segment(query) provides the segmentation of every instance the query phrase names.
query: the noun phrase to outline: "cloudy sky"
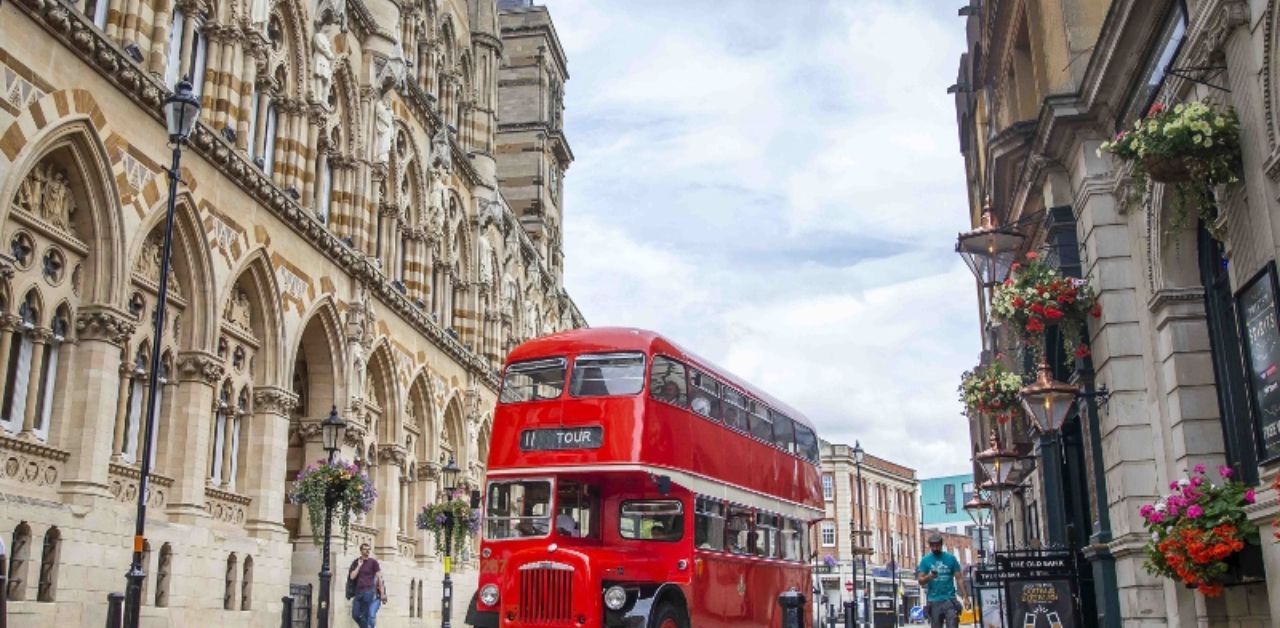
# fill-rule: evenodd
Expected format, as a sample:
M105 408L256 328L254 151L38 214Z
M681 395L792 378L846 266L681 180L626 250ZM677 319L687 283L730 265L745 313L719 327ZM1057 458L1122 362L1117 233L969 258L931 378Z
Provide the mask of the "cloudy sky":
M968 471L967 433L955 392L961 372L976 363L979 344L973 280L952 249L956 232L965 227L965 198L950 86L964 45L959 3L936 0L546 0L569 60L566 111L567 134L577 159L566 175L566 285L592 326L638 326L657 330L793 405L815 422L823 439L851 444L858 438L870 453L915 467L923 477Z

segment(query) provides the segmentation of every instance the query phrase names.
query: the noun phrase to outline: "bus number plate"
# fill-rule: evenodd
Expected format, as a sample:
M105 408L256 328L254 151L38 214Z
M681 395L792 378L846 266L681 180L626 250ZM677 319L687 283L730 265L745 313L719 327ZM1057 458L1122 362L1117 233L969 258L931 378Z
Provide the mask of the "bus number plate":
M602 427L598 426L583 427L538 429L524 430L521 435L520 446L523 451L582 449L593 449L601 447L603 442Z

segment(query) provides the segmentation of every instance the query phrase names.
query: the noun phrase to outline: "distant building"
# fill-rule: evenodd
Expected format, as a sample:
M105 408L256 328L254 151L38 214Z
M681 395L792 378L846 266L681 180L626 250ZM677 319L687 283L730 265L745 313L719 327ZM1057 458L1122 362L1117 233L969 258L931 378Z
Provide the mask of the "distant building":
M971 545L976 549L978 545L977 527L964 509L964 504L974 496L973 474L960 474L920 480L921 507L922 515L921 519L923 528L949 534L956 534L966 536L972 541ZM989 549L992 543L992 530L989 525L984 529L981 541ZM969 564L965 560L961 559L962 563Z
M894 594L894 566L903 609L918 604L919 588L914 579L914 568L921 556L918 511L918 484L915 470L866 453L861 465L862 491L858 490L858 470L852 446L822 441L821 446L821 479L826 506L826 519L817 526L814 546L818 556L815 571L816 601L820 604L838 605L850 597L845 584L856 581L856 598L865 599L869 587L872 597L888 597ZM868 551L865 564L867 579L860 572L855 576L854 566L861 570L858 548ZM855 533L864 527L867 532L861 535Z

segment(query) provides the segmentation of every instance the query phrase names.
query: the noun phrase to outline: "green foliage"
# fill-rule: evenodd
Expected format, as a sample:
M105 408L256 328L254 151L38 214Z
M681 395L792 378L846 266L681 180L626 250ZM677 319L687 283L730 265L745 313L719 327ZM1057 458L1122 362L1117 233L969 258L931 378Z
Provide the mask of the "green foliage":
M451 519L453 527L451 535L452 539L451 555L459 555L470 539L479 532L480 515L479 510L471 508L464 491L457 490L452 492L447 500L423 508L416 518L417 529L430 531L434 534L436 551L444 554L446 538L445 530Z
M318 544L323 533L326 504L332 507L333 516L337 518L345 544L349 531L349 524L352 516L369 512L377 496L377 492L368 476L355 464L341 461L331 462L322 459L315 462L300 471L288 495L289 502L306 506L313 533L313 541Z

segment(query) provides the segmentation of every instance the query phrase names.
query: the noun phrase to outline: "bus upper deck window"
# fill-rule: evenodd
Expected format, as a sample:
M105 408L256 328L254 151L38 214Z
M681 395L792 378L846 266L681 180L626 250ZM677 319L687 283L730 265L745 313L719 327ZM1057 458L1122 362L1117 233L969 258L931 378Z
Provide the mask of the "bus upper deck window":
M510 364L506 369L500 397L500 403L515 403L559 398L563 390L566 368L566 358L553 358L533 360Z
M688 402L687 395L686 368L684 364L662 356L654 356L650 377L650 397L663 402L681 407L687 407Z
M592 397L630 395L638 394L643 387L645 357L643 353L622 353L590 354L580 355L575 359L570 384L570 395L574 397Z

